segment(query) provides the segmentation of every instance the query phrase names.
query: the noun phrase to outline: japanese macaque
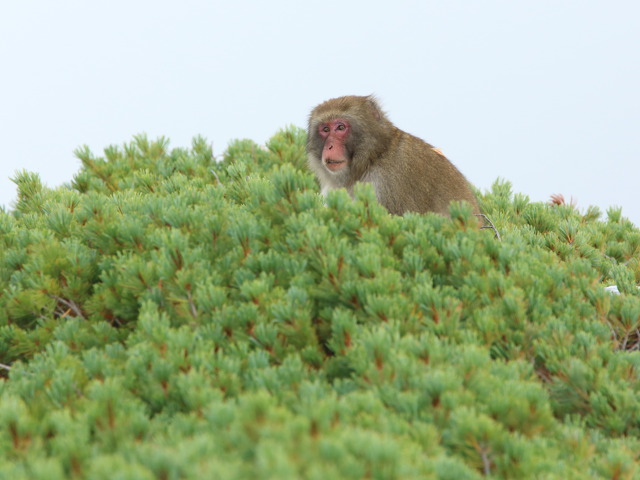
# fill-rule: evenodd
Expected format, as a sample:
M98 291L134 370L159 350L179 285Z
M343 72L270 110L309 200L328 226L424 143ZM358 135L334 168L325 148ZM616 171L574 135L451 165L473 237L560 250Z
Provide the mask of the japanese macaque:
M374 97L348 96L329 100L315 107L309 117L307 148L309 166L318 178L323 195L332 189L344 188L352 195L355 182L368 182L373 186L378 200L390 213L400 215L408 211L421 213L434 212L449 216L448 206L451 201L467 201L473 208L474 213L480 213L475 197L466 179L439 149L395 127L382 110Z

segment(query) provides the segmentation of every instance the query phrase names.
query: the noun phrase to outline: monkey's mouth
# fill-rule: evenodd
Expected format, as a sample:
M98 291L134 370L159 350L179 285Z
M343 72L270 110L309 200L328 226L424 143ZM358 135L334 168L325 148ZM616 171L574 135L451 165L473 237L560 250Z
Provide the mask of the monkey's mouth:
M335 172L341 169L346 165L346 161L342 160L334 160L329 159L325 160L325 166L331 171Z

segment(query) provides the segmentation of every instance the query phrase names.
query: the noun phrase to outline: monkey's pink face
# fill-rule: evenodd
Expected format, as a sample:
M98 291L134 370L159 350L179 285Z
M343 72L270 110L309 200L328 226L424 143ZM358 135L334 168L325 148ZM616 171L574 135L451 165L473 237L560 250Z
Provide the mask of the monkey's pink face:
M334 172L338 172L348 167L348 155L345 143L350 134L350 125L345 119L336 119L328 122L321 123L318 128L319 134L324 140L324 144L322 152L322 161L328 170Z

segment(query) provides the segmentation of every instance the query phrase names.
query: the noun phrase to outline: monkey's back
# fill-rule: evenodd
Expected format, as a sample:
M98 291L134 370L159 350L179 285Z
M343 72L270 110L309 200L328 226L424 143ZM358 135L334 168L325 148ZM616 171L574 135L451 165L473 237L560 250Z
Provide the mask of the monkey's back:
M401 215L408 211L420 213L433 212L448 215L448 208L451 201L465 201L472 205L475 213L480 213L476 199L468 182L461 172L443 155L437 151L429 144L421 139L394 127L395 131L386 151L373 165L363 180L371 182L375 188L378 199L391 213Z

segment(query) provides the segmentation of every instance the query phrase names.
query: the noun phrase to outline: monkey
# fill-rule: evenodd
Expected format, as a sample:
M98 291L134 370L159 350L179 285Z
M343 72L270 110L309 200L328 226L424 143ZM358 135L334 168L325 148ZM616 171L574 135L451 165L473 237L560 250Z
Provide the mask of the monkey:
M306 148L309 169L317 176L323 196L333 189L345 188L352 196L354 185L358 182L368 182L373 186L378 202L392 214L401 215L407 212L449 214L448 206L451 201L466 201L472 206L474 214L481 214L476 199L468 182L462 174L439 150L428 143L394 126L380 107L376 97L372 96L348 96L331 99L315 107L309 116L307 144Z

